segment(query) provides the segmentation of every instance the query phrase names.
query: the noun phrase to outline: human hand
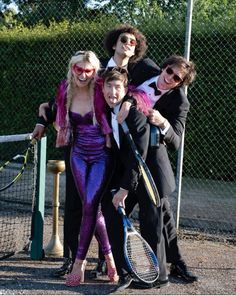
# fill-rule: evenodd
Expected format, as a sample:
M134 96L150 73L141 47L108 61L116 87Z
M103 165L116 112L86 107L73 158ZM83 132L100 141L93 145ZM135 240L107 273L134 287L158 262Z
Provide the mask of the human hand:
M32 134L32 138L34 138L38 140L39 140L43 137L45 133L45 128L46 130L45 126L38 124L37 123L34 129Z
M164 123L166 120L160 113L158 110L150 109L148 111L148 116L150 123L152 123L154 125L161 127Z
M122 189L121 189L117 192L116 192L112 200L112 202L116 209L118 209L119 206L123 206L121 207L125 208L125 200L128 194L128 190Z
M117 120L120 125L127 117L128 116L131 105L131 103L127 101L125 101L122 105L122 106L116 117Z
M40 104L39 109L39 110L38 114L40 118L42 116L45 120L46 121L47 121L46 112L46 108L49 108L49 105L47 101L46 103L44 103Z
M112 144L111 146L111 138L109 134L106 134L106 146L107 148L111 148Z

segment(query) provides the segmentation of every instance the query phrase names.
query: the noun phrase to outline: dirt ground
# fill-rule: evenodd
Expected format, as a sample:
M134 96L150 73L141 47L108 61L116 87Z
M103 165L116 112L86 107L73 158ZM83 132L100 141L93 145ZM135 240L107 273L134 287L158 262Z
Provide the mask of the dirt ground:
M226 294L231 295L236 294L236 248L235 244L229 243L223 239L215 241L201 238L203 237L180 234L180 238L179 243L190 270L199 276L199 281L192 284L187 284L178 279L170 278L170 282L169 286L159 289L148 289L144 290L130 289L114 294L173 294L190 295L210 294L214 295L219 294ZM7 259L0 261L0 295L33 294L60 295L65 294L69 295L88 294L109 294L113 293L114 285L110 284L105 276L101 279L89 280L88 275L89 269L93 268L96 262L97 252L97 243L93 240L88 257L88 265L85 279L85 283L78 287L69 287L65 286L65 278L56 279L52 277L52 271L61 265L62 258L52 258L46 257L41 261L32 261L27 253L19 253ZM52 223L50 218L45 221L45 239L44 244L47 245L51 235ZM62 229L62 219L59 223L59 235L61 235Z

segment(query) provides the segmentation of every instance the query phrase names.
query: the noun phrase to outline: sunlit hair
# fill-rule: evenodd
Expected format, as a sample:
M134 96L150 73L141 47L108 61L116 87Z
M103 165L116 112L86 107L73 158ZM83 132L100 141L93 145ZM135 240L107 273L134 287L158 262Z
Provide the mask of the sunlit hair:
M115 80L117 80L123 82L124 87L127 87L128 85L128 74L127 70L124 69L119 67L115 67L113 68L109 68L102 73L101 76L103 80L103 83L109 82Z
M73 91L75 90L75 84L74 75L72 71L72 66L80 62L87 62L91 64L91 67L95 69L94 75L92 76L95 76L98 71L100 67L100 62L95 53L91 51L78 51L72 56L70 60L69 65L67 76L67 103L66 107L68 112L70 108L73 95ZM94 79L91 79L90 83L89 84L89 93L91 98L95 97L94 96Z
M135 48L135 55L130 58L130 62L135 62L142 58L144 55L147 49L146 37L136 28L128 24L124 24L119 26L108 32L105 38L104 42L104 46L108 53L111 58L114 55L115 51L113 48L116 44L118 40L120 35L124 33L128 33L134 35L136 39L137 43L136 47Z
M161 69L164 69L169 66L176 67L180 69L183 73L184 74L183 79L179 85L176 87L186 86L191 84L194 80L196 76L195 64L191 61L189 61L183 57L182 56L174 55L173 55L168 58L164 60L161 66Z

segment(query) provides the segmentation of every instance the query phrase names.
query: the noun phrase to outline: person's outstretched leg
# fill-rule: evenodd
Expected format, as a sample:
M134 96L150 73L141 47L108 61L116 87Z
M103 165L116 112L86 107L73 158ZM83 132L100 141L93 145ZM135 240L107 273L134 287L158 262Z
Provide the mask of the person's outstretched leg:
M52 275L55 277L60 277L71 272L73 262L74 262L78 245L78 237L82 215L82 205L81 200L74 182L74 179L71 171L70 162L70 154L71 146L66 146L64 150L65 170L65 180L66 184L65 191L64 219L63 230L64 233L63 238L63 262L62 266L57 269L53 271ZM76 220L78 222L73 222Z
M178 238L176 229L175 222L169 201L166 196L163 200L163 220L164 222L163 233L165 241L165 247L167 263L171 263L170 268L170 275L176 277L180 278L189 283L193 282L198 281L198 277L189 270L185 261L181 253L178 243Z
M117 272L113 256L111 251L111 247L109 241L107 231L104 217L101 210L101 206L99 206L99 210L98 210L96 226L95 233L96 238L98 242L103 255L106 262L107 268L107 273L109 278L111 282L117 282L119 278L117 274Z
M67 281L69 286L74 284L74 282L70 282L70 280L75 281L79 284L82 278L84 269L84 263L94 232L97 220L98 209L102 194L108 176L109 160L109 155L104 155L98 159L91 161L90 162L79 158L78 155L74 156L72 152L71 161L71 166L77 188L82 199L83 207L83 216L81 224L80 235L76 257L72 272ZM106 253L110 253L110 245L107 237L107 233L104 237L104 233L106 228L104 222L104 229L101 233L100 239L104 242L103 248L106 249ZM77 280L74 278L77 273Z

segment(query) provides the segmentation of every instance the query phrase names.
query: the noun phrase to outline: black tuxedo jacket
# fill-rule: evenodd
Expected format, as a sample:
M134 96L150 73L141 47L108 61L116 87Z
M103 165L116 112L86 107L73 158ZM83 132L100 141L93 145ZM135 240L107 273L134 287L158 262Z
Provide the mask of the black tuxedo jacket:
M135 156L132 150L124 132L120 124L119 127L119 140L120 146L119 149L113 137L112 138L112 148L114 157L116 160L116 166L115 170L111 184L111 188L115 188L119 189L120 187L128 190L129 191L135 191L139 182L140 174ZM148 123L147 118L144 114L138 111L135 107L131 107L128 117L126 118L126 122L129 128L130 132L138 150L144 159L145 159L147 155L150 127ZM111 111L109 111L108 117L112 117L110 116Z
M155 76L159 75L160 71L160 69L156 64L154 61L149 58L145 58L135 63L132 63L128 64L128 70L130 77L130 84L135 85L133 86L138 86L144 82L145 81Z
M159 148L149 148L146 162L152 174L155 181L161 197L166 197L175 190L175 180L168 154L167 149L177 150L180 146L182 133L183 133L190 105L188 100L182 88L176 88L167 92L158 100L154 106L154 109L158 110L161 114L164 117L169 121L170 127L165 135L166 136L161 136L161 143ZM151 78L160 74L160 69L151 59L144 59L130 67L131 82L130 83L136 86Z
M169 129L165 135L161 137L161 142L159 148L149 148L148 155L146 161L152 174L155 181L161 197L166 197L170 195L175 189L175 179L169 158L167 149L177 150L180 146L182 133L183 133L188 111L189 111L189 103L183 89L173 89L165 94L158 100L154 106L154 109L156 109L169 121L170 125Z

